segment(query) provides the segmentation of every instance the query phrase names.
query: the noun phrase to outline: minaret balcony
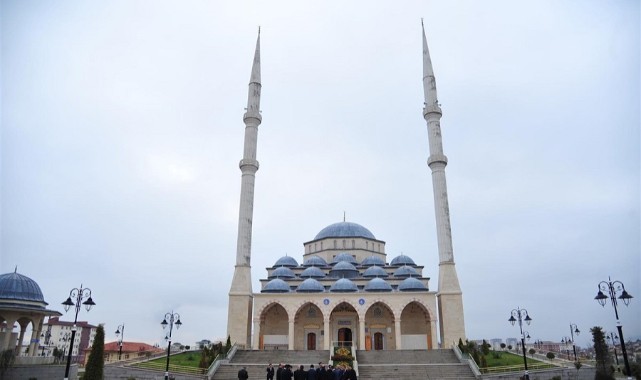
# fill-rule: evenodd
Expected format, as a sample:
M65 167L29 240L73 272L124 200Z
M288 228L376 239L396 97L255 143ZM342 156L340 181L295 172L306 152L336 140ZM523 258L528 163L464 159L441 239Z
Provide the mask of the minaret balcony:
M423 114L425 118L428 114L434 113L438 113L436 114L442 115L442 111L439 105L437 104L431 104L433 105L425 106L423 109Z

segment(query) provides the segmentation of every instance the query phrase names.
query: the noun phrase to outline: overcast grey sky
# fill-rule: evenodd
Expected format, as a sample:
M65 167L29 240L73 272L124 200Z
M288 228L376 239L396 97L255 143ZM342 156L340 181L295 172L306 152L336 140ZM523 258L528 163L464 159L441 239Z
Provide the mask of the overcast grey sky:
M601 307L593 300L600 280L622 280L635 299L620 314L626 337L641 338L640 193L640 10L638 1L181 1L2 1L1 6L2 57L1 211L2 221L0 274L17 270L38 282L50 307L59 311L71 288L82 284L92 289L96 306L89 314L82 310L79 319L106 324L107 341L121 322L126 324L126 340L162 343L163 332L159 324L166 311L180 312L184 326L173 337L184 344L225 337L228 295L235 259L243 133L242 121L258 25L262 26L262 124L259 128L252 264L253 288L280 256L287 254L301 261L303 245L325 226L343 219L362 224L387 243L388 261L402 252L424 266L433 291L437 287L438 259L425 121L422 117L421 16L424 20L443 111L442 126L456 263L464 298L467 334L470 339L518 337L518 330L506 321L513 307L527 308L534 322L527 328L533 339L560 340L575 322L583 332L576 342L588 345L590 327L616 328L612 306Z

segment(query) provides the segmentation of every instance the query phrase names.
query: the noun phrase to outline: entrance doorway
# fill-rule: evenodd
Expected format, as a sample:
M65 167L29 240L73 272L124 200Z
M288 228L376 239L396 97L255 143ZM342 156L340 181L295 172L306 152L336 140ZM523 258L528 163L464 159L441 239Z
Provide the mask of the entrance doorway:
M352 345L352 330L349 328L340 328L338 331L338 346L340 347L344 346L351 347Z
M374 350L382 350L385 348L383 347L384 343L383 334L379 332L376 332L374 335Z
M307 336L307 350L316 350L316 334L314 333L308 333Z

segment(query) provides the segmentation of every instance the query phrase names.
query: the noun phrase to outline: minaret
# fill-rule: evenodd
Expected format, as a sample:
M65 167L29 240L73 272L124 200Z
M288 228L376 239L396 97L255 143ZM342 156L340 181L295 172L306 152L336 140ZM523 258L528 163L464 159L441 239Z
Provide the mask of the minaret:
M251 334L253 301L251 277L251 246L255 174L260 166L256 159L258 127L261 123L262 119L260 112L261 79L260 74L260 28L259 30L249 86L249 90L247 106L243 120L245 124L244 153L239 165L242 174L241 179L241 189L236 258L234 274L229 294L228 323L227 333L231 338L231 342L247 348L251 348Z
M423 35L423 80L425 104L423 111L423 116L427 123L430 155L427 162L432 174L439 258L439 281L437 294L441 343L443 348L449 348L461 338L465 341L465 333L462 294L459 283L454 262L445 170L447 159L443 152L440 124L442 113L437 97L435 78L427 44L424 27L422 23Z

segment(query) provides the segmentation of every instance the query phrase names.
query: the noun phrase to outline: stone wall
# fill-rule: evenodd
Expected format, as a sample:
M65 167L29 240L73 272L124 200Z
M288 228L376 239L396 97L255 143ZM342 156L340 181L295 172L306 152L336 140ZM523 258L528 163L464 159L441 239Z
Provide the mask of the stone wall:
M4 376L3 380L26 380L30 379L45 380L57 380L64 379L66 365L19 365L15 365L8 369ZM69 378L71 380L76 380L78 368L77 365L71 365L70 369Z

